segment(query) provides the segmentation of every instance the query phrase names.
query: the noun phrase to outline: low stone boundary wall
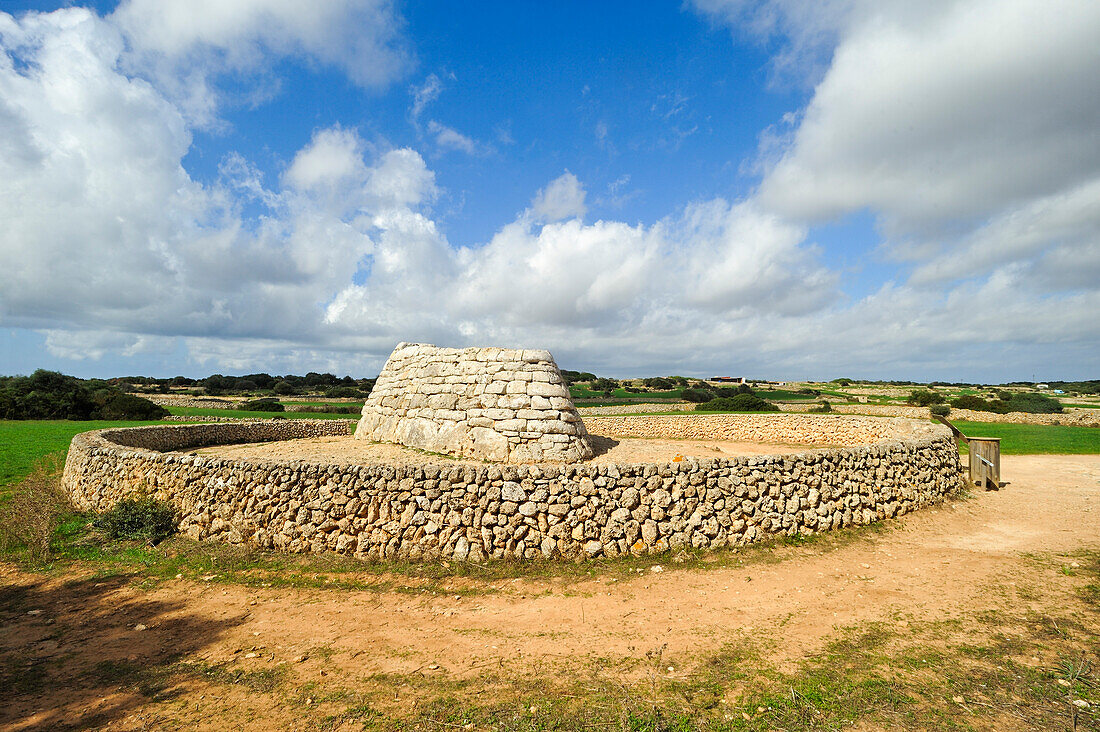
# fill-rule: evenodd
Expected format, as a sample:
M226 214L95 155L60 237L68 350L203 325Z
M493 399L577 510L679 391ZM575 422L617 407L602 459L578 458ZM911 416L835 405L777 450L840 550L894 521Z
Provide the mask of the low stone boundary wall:
M577 410L582 416L589 415L621 415L658 412L687 412L694 411L696 405L691 402L680 401L676 402L651 402L623 405L604 406L600 407L592 406L577 406Z
M671 439L690 439L839 446L865 445L891 439L906 440L918 439L940 433L945 428L935 424L903 419L885 419L863 416L827 416L787 413L765 414L698 414L624 417L608 416L587 416L584 422L592 435Z
M1100 427L1100 410L1067 408L1060 414L1045 414L1018 412L1000 413L951 408L948 420L1001 423ZM832 411L839 414L857 414L890 417L902 417L916 419L927 419L931 417L929 408L902 405L844 404L832 403ZM778 405L784 413L803 413L818 404L810 402L805 404L782 404Z
M909 439L781 455L630 465L576 463L522 465L442 462L413 466L345 466L282 462L254 463L160 451L189 449L208 444L347 434L349 422L280 420L271 422L138 427L95 431L73 437L63 481L78 506L103 511L124 497L147 494L173 503L181 515L181 530L193 538L299 552L333 551L370 558L394 557L455 559L587 557L660 553L668 550L741 545L770 536L817 532L896 516L939 501L962 486L958 451L946 426L888 424L877 427L880 434L911 434ZM760 419L743 415L723 415L728 430L732 420ZM798 418L833 423L838 417L806 416Z

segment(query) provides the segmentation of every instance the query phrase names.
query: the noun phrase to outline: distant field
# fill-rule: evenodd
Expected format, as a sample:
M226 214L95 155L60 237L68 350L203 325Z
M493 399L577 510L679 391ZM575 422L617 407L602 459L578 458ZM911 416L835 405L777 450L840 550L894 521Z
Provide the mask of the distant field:
M1087 427L952 421L955 426L967 436L1001 438L1001 452L1006 455L1029 454L1091 454L1100 453L1100 429Z
M678 389L663 391L649 391L638 393L630 392L623 388L614 389L610 397L605 396L603 392L594 391L583 385L574 385L569 388L573 399L594 399L608 401L614 400L621 403L623 399L627 402L680 400L683 389Z
M310 412L271 412L249 411L213 408L177 407L166 407L172 415L193 417L202 416L241 418L256 418L269 419L277 416L292 419L357 419L357 414L316 413Z
M0 419L0 496L5 494L7 486L21 479L28 474L34 462L51 453L65 453L73 436L81 432L98 429L153 424L158 422L39 420L13 421Z

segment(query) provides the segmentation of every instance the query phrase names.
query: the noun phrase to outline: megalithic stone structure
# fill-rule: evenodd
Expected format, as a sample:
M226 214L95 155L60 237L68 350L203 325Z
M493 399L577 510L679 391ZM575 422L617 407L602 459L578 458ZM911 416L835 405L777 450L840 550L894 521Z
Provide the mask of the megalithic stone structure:
M593 457L593 450L582 421L573 404L570 393L549 351L494 348L442 348L427 344L401 343L392 352L363 408L354 438L394 443L440 453L499 462L575 462Z

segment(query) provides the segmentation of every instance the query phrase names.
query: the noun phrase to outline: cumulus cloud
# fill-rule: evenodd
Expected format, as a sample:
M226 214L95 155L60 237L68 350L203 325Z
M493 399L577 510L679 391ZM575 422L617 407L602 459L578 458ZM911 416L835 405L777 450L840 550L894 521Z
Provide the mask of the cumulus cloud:
M539 191L532 203L531 210L537 219L548 222L552 222L567 218L583 218L587 210L585 203L586 191L575 175L568 171Z
M1025 368L1056 355L1092 364L1100 354L1100 245L1097 82L1095 5L1066 2L1056 12L1037 14L1030 3L836 3L826 23L794 1L727 6L708 0L713 17L742 19L752 12L753 33L785 34L792 57L826 37L835 45L811 99L771 137L758 192L742 200L702 199L642 225L612 220L587 221L586 186L569 171L549 182L486 242L450 242L435 215L436 176L417 150L369 146L353 127L320 127L271 181L242 154L227 154L213 183L193 180L183 165L197 120L186 99L158 73L190 84L183 59L200 52L224 69L255 69L256 59L290 52L344 68L350 57L320 51L320 28L365 8L389 18L388 4L327 3L300 31L290 29L301 8L272 2L239 3L213 31L201 19L158 26L145 3L133 0L107 20L80 8L0 20L0 324L43 331L50 354L75 359L184 349L210 368L376 370L397 340L550 347L562 363L618 373L697 372L721 366L752 373L965 376L998 355ZM898 279L853 300L844 294L845 277L814 243L813 224L865 209L875 214L887 239L884 253L902 263ZM430 146L479 154L479 143L438 122L429 122ZM427 83L420 97L419 118L434 93ZM167 58L170 71L134 67Z
M215 124L219 98L216 77L228 73L264 76L271 57L293 56L342 70L356 85L377 90L404 76L411 64L411 54L401 32L403 24L389 0L315 0L306 4L281 0L123 0L109 19L127 38L131 52L122 60L129 69L154 80L176 101L190 118L204 125ZM262 97L271 93L271 84L257 87Z
M1095 40L1100 30L1100 5L1084 2L1045 3L992 1L932 5L919 11L873 12L852 21L803 116L791 146L764 178L759 195L764 202L790 215L818 220L867 207L881 213L889 232L906 233L972 223L1014 205L1076 185L1093 176L1100 165L1100 55Z
M762 134L759 164L762 176L755 204L792 222L821 223L866 210L874 216L884 240L877 255L908 266L901 278L864 303L853 304L844 317L894 314L904 326L878 330L913 354L917 343L958 343L961 334L989 344L1062 338L1059 347L1099 354L1093 318L1099 276L1100 224L1096 216L1100 157L1100 5L1073 0L1048 4L1025 0L962 2L946 0L925 3L843 0L822 4L793 0L693 0L697 10L742 32L779 44L777 62L799 70L816 83L808 104ZM972 332L949 317L952 313L982 324ZM891 304L910 302L921 314ZM1049 318L1060 322L1046 331L1041 322Z
M316 328L326 300L353 276L374 250L375 218L407 210L434 196L434 177L418 154L408 149L391 150L368 161L368 152L355 132L337 127L318 131L284 172L282 187L266 188L259 172L240 156L230 155L222 165L222 181L204 186L192 180L180 163L192 143L184 115L151 84L118 71L124 44L118 28L83 9L70 9L47 15L30 14L19 20L0 14L0 139L7 140L19 154L0 156L0 215L6 223L0 235L0 310L7 325L51 330L47 346L56 352L96 354L95 339L114 349L124 342L117 334L271 338L317 342ZM240 212L243 197L262 203L264 215L243 219ZM80 338L62 331L86 330Z

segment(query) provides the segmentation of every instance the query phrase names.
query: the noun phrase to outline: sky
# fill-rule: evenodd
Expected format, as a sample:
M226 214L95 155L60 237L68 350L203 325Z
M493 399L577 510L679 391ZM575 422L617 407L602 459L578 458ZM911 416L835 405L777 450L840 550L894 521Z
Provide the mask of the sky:
M90 3L0 1L0 374L52 369L83 376L330 372L373 377L397 342L548 348L562 367L619 377L667 374L790 379L866 378L988 382L1100 378L1100 4L1093 0L690 0L686 2L389 2L382 0L131 0Z

